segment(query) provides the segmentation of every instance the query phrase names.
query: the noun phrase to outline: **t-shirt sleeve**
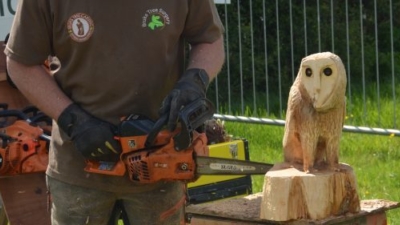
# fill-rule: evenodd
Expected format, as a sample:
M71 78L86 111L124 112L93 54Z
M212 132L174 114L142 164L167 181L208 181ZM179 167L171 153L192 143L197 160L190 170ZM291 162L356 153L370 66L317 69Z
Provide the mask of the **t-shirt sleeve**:
M187 17L185 28L183 34L186 39L190 44L205 43L211 43L218 39L222 34L224 32L224 28L221 21L219 16L215 5L214 0L189 0L189 13Z
M51 32L52 26L50 8L48 0L18 0L16 13L12 24L8 42L4 52L7 56L14 60L27 65L35 65L43 63L51 53Z

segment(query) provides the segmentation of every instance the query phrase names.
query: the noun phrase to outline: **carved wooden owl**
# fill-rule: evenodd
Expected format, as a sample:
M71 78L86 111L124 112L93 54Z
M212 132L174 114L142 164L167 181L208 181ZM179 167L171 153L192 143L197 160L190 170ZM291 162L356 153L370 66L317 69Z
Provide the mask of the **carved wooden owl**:
M346 108L345 96L347 79L344 66L340 58L335 54L328 52L323 52L310 55L302 59L298 74L290 90L287 109L285 129L283 140L284 160L290 163L301 163L305 172L309 172L309 170L327 168L335 170L339 162L339 143L343 127Z

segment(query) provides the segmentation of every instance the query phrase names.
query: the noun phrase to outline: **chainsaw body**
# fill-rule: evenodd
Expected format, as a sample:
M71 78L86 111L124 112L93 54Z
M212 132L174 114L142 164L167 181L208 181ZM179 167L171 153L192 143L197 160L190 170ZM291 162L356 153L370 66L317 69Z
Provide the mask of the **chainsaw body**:
M171 133L165 132L161 132L159 136L157 136L155 143L160 145L150 148L142 148L143 144L146 139L146 136L139 136L135 138L131 137L124 137L120 139L124 149L128 149L126 154L122 154L121 159L126 167L131 180L143 183L152 183L161 180L179 180L192 181L195 179L196 165L195 160L196 154L208 152L207 140L204 133L195 133L194 141L189 148L178 151L175 148L174 139L171 138ZM131 144L135 142L140 144L135 147Z
M213 110L212 106L209 102L199 101L185 107L180 113L178 126L176 130L172 132L162 128L166 121L165 117L155 122L145 117L137 115L131 115L124 119L119 126L117 140L119 140L122 147L122 153L120 157L120 161L116 163L93 161L88 161L85 170L89 172L103 174L121 176L128 172L130 180L142 183L153 183L162 180L171 180L192 181L196 179L196 167L195 158L198 154L203 156L208 155L207 137L205 133L201 133L196 131L203 123L213 115Z

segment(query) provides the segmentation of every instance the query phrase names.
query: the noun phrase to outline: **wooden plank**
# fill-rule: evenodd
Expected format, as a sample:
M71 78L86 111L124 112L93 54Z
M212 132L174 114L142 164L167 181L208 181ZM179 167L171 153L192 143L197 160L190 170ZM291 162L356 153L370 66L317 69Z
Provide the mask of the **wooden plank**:
M4 53L5 46L3 41L0 41L0 73L1 73L5 72L6 68L6 57ZM0 79L1 81L1 77L0 75Z
M204 217L196 215L195 217L191 218L189 223L187 224L194 225L267 225L264 223L258 223L243 221L225 220L220 219L222 218L214 218Z
M337 225L355 225L353 224L360 225L387 225L387 220L386 213L384 212L377 212L379 213L368 214L364 216L356 218L355 218L341 222L332 222L326 224Z
M387 200L378 199L374 200L360 200L361 212L353 214L349 213L345 215L334 217L333 216L323 220L314 221L310 220L298 220L294 222L281 222L264 220L260 219L260 209L262 197L262 193L258 193L241 198L234 198L195 205L189 205L186 209L187 214L193 218L206 218L214 220L218 219L222 220L239 221L245 221L249 223L254 222L261 224L278 224L293 225L312 224L316 225L341 224L349 224L349 221L357 221L357 219L362 220L366 218L372 220L361 225L384 225L385 223L377 221L376 223L370 222L379 217L373 215L379 215L381 220L386 219L385 213L386 211L400 207L400 203Z
M50 225L50 212L48 211L47 200L47 191L44 173L36 173L34 174L23 175L8 177L4 177L0 178L0 191L4 206L10 225L30 225L35 224L46 225Z
M242 221L229 219L225 219L210 217L203 215L193 215L188 224L193 225L251 225L276 225L283 224L288 225L286 224L299 225L306 225L311 224L306 221L282 222L258 222ZM343 222L333 222L328 224L337 225L387 225L387 221L385 211L380 213L372 214L358 218L354 218Z
M25 97L16 89L10 86L7 81L3 80L5 81L0 81L0 103L7 103L9 107L9 109L22 109L26 107L27 106L31 105Z
M374 214L367 216L367 218L366 225L387 225L387 220L386 213L384 212L382 213Z

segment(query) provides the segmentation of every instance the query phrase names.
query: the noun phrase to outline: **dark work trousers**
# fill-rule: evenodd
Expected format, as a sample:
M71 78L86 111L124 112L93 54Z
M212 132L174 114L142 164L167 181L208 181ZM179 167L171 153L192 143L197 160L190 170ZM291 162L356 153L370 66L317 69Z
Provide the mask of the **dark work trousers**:
M47 183L49 191L51 210L51 225L107 225L115 203L118 199L122 203L130 223L130 225L175 225L184 224L184 207L186 199L185 184L180 182L166 182L158 188L147 192L135 193L115 193L82 187L65 183L47 176Z

